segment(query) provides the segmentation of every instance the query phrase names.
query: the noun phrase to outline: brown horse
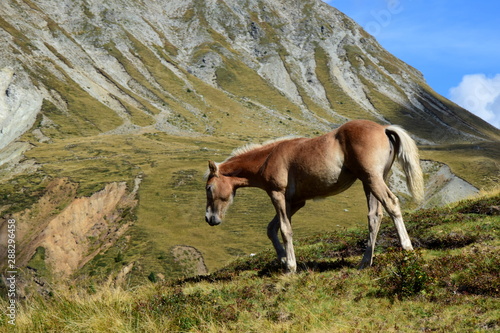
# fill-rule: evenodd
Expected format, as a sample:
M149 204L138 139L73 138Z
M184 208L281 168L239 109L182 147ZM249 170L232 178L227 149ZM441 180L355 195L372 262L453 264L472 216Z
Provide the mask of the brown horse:
M387 187L385 180L396 156L402 165L410 191L416 200L421 200L423 195L423 178L419 163L418 150L414 142L402 128L393 125L385 126L366 120L353 120L333 131L315 138L290 138L280 139L260 145L252 145L235 150L229 158L220 164L210 161L206 187L207 203L205 221L212 226L219 225L233 199L236 190L241 187L257 187L265 190L271 199L277 213L268 226L268 236L274 245L279 259L285 263L289 272L296 272L296 262L292 240L291 217L310 199L335 195L345 191L358 179L362 181L368 204L369 237L367 248L359 267L363 268L372 264L373 252L382 216L382 206L394 221L403 250L413 250L412 245L403 222L398 199ZM281 230L284 248L278 238L278 230Z

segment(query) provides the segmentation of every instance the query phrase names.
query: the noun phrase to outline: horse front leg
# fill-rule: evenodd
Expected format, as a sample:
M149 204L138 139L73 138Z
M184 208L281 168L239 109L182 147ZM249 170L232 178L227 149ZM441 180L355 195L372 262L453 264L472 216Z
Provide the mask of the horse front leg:
M289 273L296 273L296 261L293 244L293 234L291 224L291 206L286 200L284 192L272 191L270 196L276 211L279 221L279 227L281 231L281 235L283 240L286 258L286 266Z
M278 233L280 225L279 217L280 216L276 215L275 216L268 225L267 233L268 237L272 242L277 254L278 260L279 260L283 263L286 263L286 254L285 250L278 237Z
M286 264L286 253L285 249L281 243L278 236L278 232L280 228L280 221L278 213L268 225L267 233L268 237L272 242L277 254L278 260L284 264ZM300 209L305 206L305 201L300 202L292 203L291 212L291 217Z

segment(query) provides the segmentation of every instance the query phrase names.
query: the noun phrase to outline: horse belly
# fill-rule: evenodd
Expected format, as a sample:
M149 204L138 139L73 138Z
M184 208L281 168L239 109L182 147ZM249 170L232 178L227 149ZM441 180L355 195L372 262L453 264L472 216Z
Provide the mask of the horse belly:
M330 163L319 163L310 168L302 169L297 175L295 182L295 193L294 197L300 200L318 199L334 195L342 192L351 186L355 179L350 173L342 169L341 164L333 161Z

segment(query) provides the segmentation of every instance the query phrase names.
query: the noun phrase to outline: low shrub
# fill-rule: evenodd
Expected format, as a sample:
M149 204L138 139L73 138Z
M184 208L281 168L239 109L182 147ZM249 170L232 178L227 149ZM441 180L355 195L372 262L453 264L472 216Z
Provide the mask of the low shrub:
M390 249L387 253L377 258L377 264L374 270L378 277L379 291L381 295L391 297L396 297L400 299L420 294L426 291L430 284L431 278L425 268L425 263L419 250L413 251L407 251L396 249Z

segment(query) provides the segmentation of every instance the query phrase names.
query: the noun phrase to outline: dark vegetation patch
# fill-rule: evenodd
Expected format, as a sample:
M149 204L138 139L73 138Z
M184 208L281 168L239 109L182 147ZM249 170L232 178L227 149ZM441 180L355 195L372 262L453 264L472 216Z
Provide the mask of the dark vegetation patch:
M394 249L390 249L388 252L380 257L372 271L380 288L376 294L380 296L396 297L400 299L417 295L425 292L429 290L432 277L426 270L425 262L423 258L420 250L412 251L406 251Z
M481 295L496 297L500 297L500 264L499 247L487 246L478 246L457 255L446 255L430 261L427 270L435 280L438 286L442 287L455 294L457 293Z

